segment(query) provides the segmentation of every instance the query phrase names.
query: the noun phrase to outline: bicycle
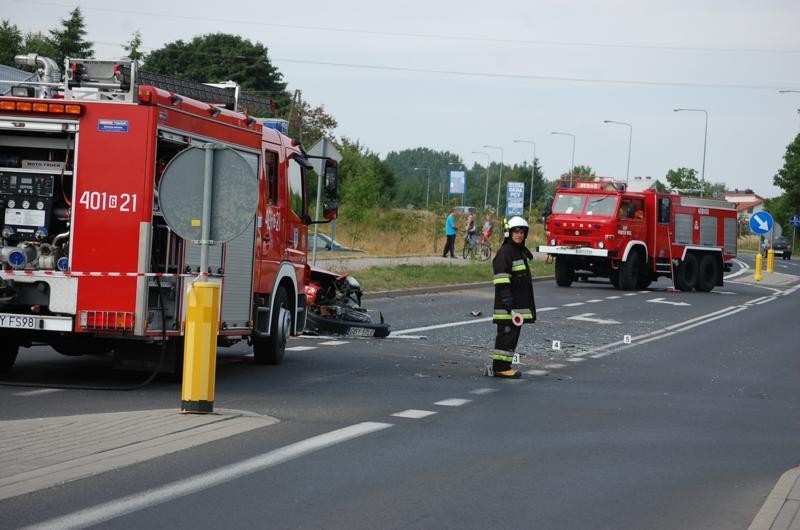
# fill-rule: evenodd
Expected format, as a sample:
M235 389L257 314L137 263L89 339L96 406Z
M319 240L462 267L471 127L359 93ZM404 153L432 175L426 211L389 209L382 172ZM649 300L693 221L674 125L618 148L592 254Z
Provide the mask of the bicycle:
M491 258L492 254L492 250L490 240L482 235L479 237L477 241L473 242L469 236L470 235L465 235L464 240L464 244L462 254L463 259L467 259L469 257L472 259L477 259L480 261L485 261Z
M470 257L475 260L476 256L477 245L470 236L469 233L465 233L464 238L464 243L463 247L462 254L463 259Z

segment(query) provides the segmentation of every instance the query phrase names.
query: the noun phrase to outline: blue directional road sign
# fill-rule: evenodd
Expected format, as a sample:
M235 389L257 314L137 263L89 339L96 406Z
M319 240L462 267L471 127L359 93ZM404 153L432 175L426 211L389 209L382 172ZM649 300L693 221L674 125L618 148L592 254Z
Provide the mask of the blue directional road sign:
M761 235L770 232L774 225L774 219L770 214L764 211L760 211L752 215L749 222L750 229L753 233Z
M800 227L800 216L796 215L794 215L789 219L789 223L794 227L796 228Z

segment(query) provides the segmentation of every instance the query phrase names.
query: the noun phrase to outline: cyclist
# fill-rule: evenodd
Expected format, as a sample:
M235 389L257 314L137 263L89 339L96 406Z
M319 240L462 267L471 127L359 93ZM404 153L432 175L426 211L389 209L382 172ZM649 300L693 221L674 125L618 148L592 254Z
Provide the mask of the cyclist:
M486 213L486 218L481 231L480 240L481 244L490 244L492 234L493 230L493 215L490 211Z
M468 214L465 224L466 237L467 237L469 241L470 251L474 254L477 247L477 230L476 225L475 218L474 214Z

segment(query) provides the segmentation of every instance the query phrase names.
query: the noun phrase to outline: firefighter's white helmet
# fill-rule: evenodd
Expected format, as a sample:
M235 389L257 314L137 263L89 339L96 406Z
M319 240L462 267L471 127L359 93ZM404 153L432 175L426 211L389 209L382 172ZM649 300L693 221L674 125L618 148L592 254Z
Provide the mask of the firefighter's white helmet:
M506 224L505 237L509 237L511 229L520 227L524 229L525 237L527 237L529 226L527 222L521 216L515 216L508 220Z

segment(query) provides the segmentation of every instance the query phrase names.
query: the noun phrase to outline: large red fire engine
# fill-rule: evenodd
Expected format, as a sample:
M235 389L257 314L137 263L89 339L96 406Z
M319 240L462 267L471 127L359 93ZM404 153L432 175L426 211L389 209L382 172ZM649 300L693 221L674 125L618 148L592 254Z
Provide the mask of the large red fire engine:
M627 192L624 185L602 180L590 182L577 182L574 187L558 187L547 218L546 233L547 244L539 247L539 251L555 257L555 276L557 285L568 288L574 280L592 277L607 277L614 286L623 290L644 289L660 276L671 277L676 288L685 291L708 291L723 284L723 271L728 271L737 252L737 217L734 205L723 201L661 193L651 190L640 192Z
M238 93L238 87L226 89L139 72L132 61L67 60L63 83L55 61L35 55L17 56L17 62L39 67L39 81L15 85L0 101L0 371L11 368L21 347L44 342L65 355L113 351L119 366L145 368L158 358L161 344L172 355L165 366L175 369L180 361L188 286L200 273L221 284L219 343L225 347L244 339L252 343L256 362L276 365L282 361L288 336L302 333L306 318L305 288L310 276L307 260L308 225L312 223L308 212L306 174L310 164L300 144L241 111L270 101ZM197 143L215 143L237 151L258 175L258 210L242 234L227 243L210 247L208 271L199 271L199 247L177 236L167 225L156 192L165 166L181 151ZM325 160L325 219L336 217L336 169L334 160Z

